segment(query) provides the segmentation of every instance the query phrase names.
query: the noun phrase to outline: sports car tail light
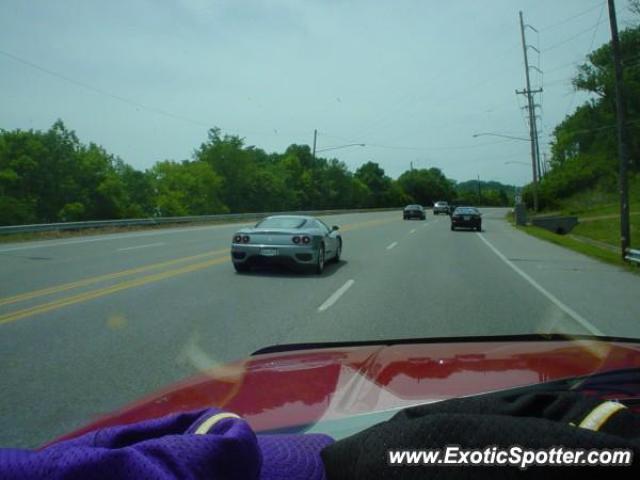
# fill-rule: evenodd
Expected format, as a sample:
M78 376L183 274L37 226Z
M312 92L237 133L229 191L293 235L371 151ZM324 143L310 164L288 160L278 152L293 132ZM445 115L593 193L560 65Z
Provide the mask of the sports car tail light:
M292 239L293 243L295 244L299 244L301 240L299 236L294 236Z
M245 243L249 243L250 239L250 237L246 235L245 234L242 238L242 242Z
M307 236L303 236L302 238L302 242L305 244L306 244L310 243L311 239L311 238Z
M242 236L240 235L235 235L233 238L233 242L236 243L241 243L242 241Z

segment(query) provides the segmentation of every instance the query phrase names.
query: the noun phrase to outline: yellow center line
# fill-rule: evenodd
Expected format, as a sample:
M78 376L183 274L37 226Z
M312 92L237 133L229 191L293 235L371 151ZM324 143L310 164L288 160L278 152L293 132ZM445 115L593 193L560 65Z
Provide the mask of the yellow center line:
M106 281L171 266L176 264L200 259L228 252L228 249L222 249L192 256L184 257L168 261L147 265L126 270L92 277L73 282L50 287L4 298L0 298L0 306L28 300L42 296L49 295Z
M146 272L152 270L168 267L181 263L226 253L229 249L221 249L196 255L143 266L117 272L87 278L77 281L67 283L3 298L0 298L0 306L7 305L32 299L43 296L50 295L102 282ZM346 225L342 228L342 232L350 231L362 228L388 223L395 219L388 219L386 220L374 220Z
M179 268L125 281L111 286L98 289L57 300L21 310L2 315L0 315L0 325L15 321L30 316L43 313L108 295L124 290L140 286L200 270L229 261L229 257L223 257L189 265Z
M0 325L12 322L17 320L95 299L121 291L204 269L230 261L229 257L225 256L198 263L194 263L183 267L165 271L121 282L116 284L63 298L20 310L0 315ZM0 299L0 305L5 305L65 291L109 280L116 279L178 264L230 252L228 248L201 254L148 265L131 269L98 276L13 296ZM399 220L395 219L384 219L382 220L374 220L345 225L342 231L348 231L375 226Z

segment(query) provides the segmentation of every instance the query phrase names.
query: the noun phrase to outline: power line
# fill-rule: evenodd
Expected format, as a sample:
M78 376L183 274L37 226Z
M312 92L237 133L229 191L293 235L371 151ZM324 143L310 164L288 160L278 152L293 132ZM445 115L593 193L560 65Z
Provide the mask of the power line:
M556 43L542 50L544 52L550 51L563 45L577 38L598 28L600 24L606 22L606 20L599 20L597 23L586 29L581 31L566 39Z
M567 77L555 80L554 81L545 83L545 87L553 86L556 85L561 84L565 84L572 81L573 80L573 76L571 77Z
M604 12L605 8L605 4L603 1L596 26L593 32L588 52L591 53L595 40L598 30L598 26L602 23L602 19ZM574 104L577 92L577 88L574 86L572 95L569 103L565 112L565 117L568 115Z
M612 125L607 125L593 128L573 130L563 130L563 133L567 133L571 135L585 133L591 133L597 131L612 129L616 128L617 124L610 124ZM640 120L625 122L625 125L631 125L640 124Z
M401 99L396 105L389 110L377 116L363 128L356 132L355 137L367 136L374 132L384 128L391 123L395 121L392 117L392 114L398 113L404 110L410 103L414 109L424 101L424 97L407 93ZM555 24L540 30L547 30L557 26L561 25L601 7L602 2L598 2L598 4L565 19ZM501 54L495 55L492 57L494 61L503 58L512 51L515 47L510 47ZM492 77L487 79L482 79L470 86L470 90L494 79ZM476 69L478 65L474 65L463 72L470 72ZM432 81L442 77L436 73L430 80ZM574 38L572 38L562 41L566 43ZM591 26L586 32L590 31L595 27ZM459 96L459 92L451 96ZM577 36L584 34L584 32L580 32ZM540 56L539 58L538 67L540 67ZM538 35L538 47L540 42ZM557 48L553 46L548 49ZM446 101L446 99L440 101Z
M184 116L175 114L158 108L146 105L141 103L109 92L81 81L76 80L63 74L53 71L10 53L0 49L1 54L17 62L30 67L44 73L98 94L114 99L131 106L175 119L181 120L193 124L201 126L209 127L210 125L204 123Z
M391 114L400 113L406 106L411 105L415 111L419 105L424 102L424 99L429 96L429 90L425 89L424 94L420 96L407 93L403 96L402 101L397 103L394 107L376 117L363 128L356 132L355 136L357 137L371 134L387 126L395 121ZM471 73L479 68L480 64L486 63L486 60L479 59L477 64L472 65L465 69L459 74L463 76ZM503 58L517 47L509 46L500 53L493 55L491 61L496 61ZM447 73L451 73L444 70L438 70L426 83L439 79ZM467 88L471 89L494 80L493 75L491 77L479 81ZM456 93L447 98L438 100L441 102L460 95L458 91Z
M546 31L557 27L565 24L572 20L580 17L592 11L605 4L605 2L599 2L599 3L585 10L573 15L566 18L556 23L539 29L541 31Z
M212 128L213 125L208 123L179 114L174 113L160 108L142 103L110 92L82 81L77 80L64 74L49 69L24 58L18 56L0 49L0 53L14 61L84 89L120 102L135 108L198 126L208 128ZM239 134L264 135L268 135L279 136L277 130L261 132L249 131L242 131L232 130ZM294 135L291 131L287 133L281 132L279 133ZM301 135L299 131L296 135Z
M343 141L363 143L368 147L372 147L385 149L400 150L431 151L429 150L451 150L468 149L512 142L509 140L503 140L481 143L476 143L464 145L442 146L436 146L432 147L420 146L391 145L385 144L372 143L365 140L360 141L352 137L350 138L326 133L323 130L321 133L323 137L327 137Z
M556 72L570 66L577 67L578 65L578 60L575 60L568 63L554 67L554 68L545 70L547 74Z
M366 143L367 146L381 148L385 149L400 150L421 150L425 151L434 150L455 150L470 149L487 146L506 143L511 143L511 140L500 140L502 141L489 142L477 144L467 145L446 146L432 147L397 146L377 144L373 143Z
M589 52L591 53L595 40L598 30L597 26L593 32L589 48ZM602 19L605 9L605 4L603 1L602 6L599 15L597 24L598 26L602 23Z
M355 137L367 136L374 132L384 128L391 123L395 121L392 117L392 113L399 113L411 104L414 109L423 102L424 99L417 95L405 94L400 102L393 108L377 117L364 128L356 132ZM540 30L547 30L560 25L591 12L604 5L601 1L597 4L583 11L564 19L556 24L546 27ZM599 18L599 23L591 27L584 32L580 32L572 37L541 51L545 51L556 48L599 26L601 22ZM510 47L501 54L493 56L493 60L501 59L511 52L516 47ZM470 90L483 84L492 81L492 77L488 79L482 79L470 86ZM474 65L466 71L472 71L477 67ZM432 81L440 77L440 75L436 75L431 78ZM538 57L538 68L540 68L540 57ZM540 40L538 35L537 42L539 47ZM398 139L405 138L406 134L402 137L398 137ZM452 96L459 96L459 92ZM445 101L448 99L444 99L440 101Z
M550 69L546 69L546 73L552 73L563 69L572 66L577 67L579 63L584 59L577 59L570 62L559 65ZM596 28L593 33L589 49L591 51L593 47L598 30L598 28ZM604 10L605 3L603 3L601 9L600 14L598 20L598 27L602 22L601 21ZM588 10L592 11L593 9Z

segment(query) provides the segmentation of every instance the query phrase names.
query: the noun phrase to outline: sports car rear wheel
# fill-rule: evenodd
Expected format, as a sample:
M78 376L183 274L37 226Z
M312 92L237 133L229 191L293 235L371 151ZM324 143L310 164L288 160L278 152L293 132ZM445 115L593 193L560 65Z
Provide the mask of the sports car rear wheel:
M342 241L339 241L338 244L334 258L334 262L337 263L340 261L342 246Z
M318 274L322 274L324 269L325 261L325 249L324 244L321 244L319 248L317 262L315 268L315 273Z
M244 273L249 271L249 266L243 263L235 263L234 261L233 265L237 273Z

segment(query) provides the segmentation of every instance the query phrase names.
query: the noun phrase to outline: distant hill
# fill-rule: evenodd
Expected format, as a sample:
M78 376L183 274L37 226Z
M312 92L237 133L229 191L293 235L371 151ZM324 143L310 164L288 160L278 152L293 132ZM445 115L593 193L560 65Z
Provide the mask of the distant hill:
M487 190L504 191L509 195L513 195L516 190L516 186L504 184L496 181L480 181L480 190ZM467 180L469 181L461 182L456 184L456 189L459 193L466 192L478 192L478 180Z
M499 182L495 181L488 181L468 180L468 181L457 183L455 189L457 196L457 202L483 206L507 206L512 204L517 187Z

